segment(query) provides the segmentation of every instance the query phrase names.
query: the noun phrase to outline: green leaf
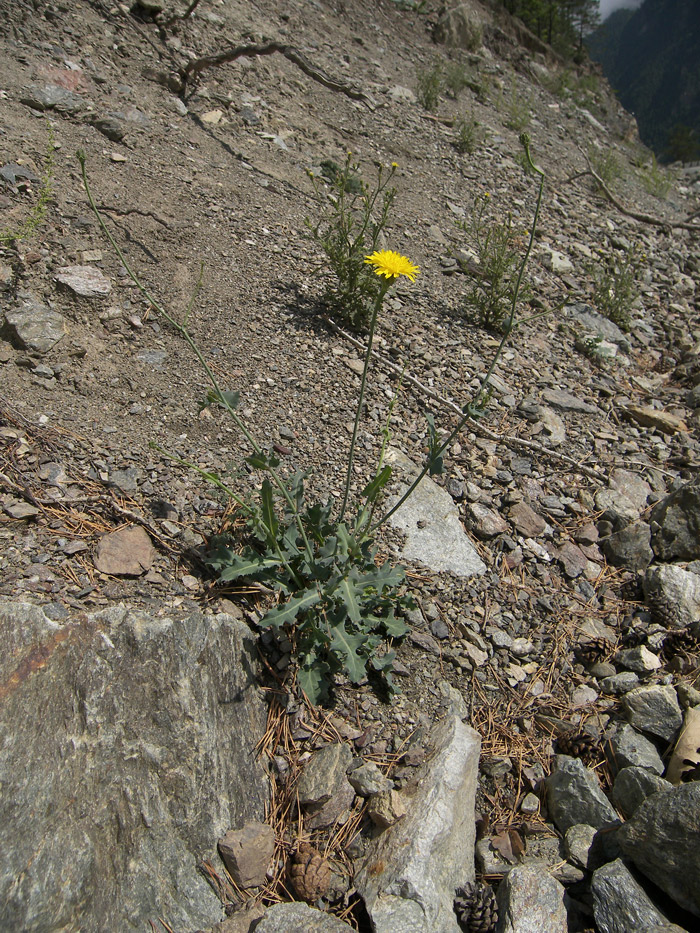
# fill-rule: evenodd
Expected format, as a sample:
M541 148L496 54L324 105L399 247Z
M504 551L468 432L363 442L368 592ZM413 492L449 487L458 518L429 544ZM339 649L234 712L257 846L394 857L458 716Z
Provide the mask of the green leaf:
M261 451L261 452L253 454L246 458L246 462L255 469L265 470L274 469L280 465L279 459L275 457L272 452L266 454L265 452Z
M374 670L384 672L389 671L393 668L393 664L395 659L395 653L392 649L379 656L374 655L371 659L371 665Z
M218 391L214 389L209 389L206 398L199 403L200 411L209 406L215 404L235 410L238 406L240 402L240 391Z
M364 659L357 653L364 645L365 639L364 635L352 634L346 630L344 623L341 621L330 627L331 641L331 649L342 657L346 671L352 682L357 683L366 676L366 667Z
M408 627L402 619L396 617L392 613L383 620L383 627L388 637L401 638L409 631Z
M391 466L385 465L373 478L362 491L361 496L369 502L374 502L378 494L390 480L392 473Z
M322 558L330 558L335 556L338 543L337 537L333 535L329 535L325 540L323 544L318 549L318 555Z
M317 588L305 590L300 596L296 596L290 599L281 607L270 610L261 620L260 625L279 627L294 622L299 613L308 609L319 602L322 598Z
M327 697L328 693L330 668L326 662L314 656L307 656L306 662L297 671L297 683L312 705L316 705Z
M285 531L282 537L282 548L283 552L287 558L293 558L297 556L301 553L300 549L297 544L298 536L299 535L298 530L295 524L290 524Z
M441 452L442 445L436 430L433 416L427 411L425 416L428 424L428 437L429 441L428 464L430 476L442 474L444 467L444 461Z
M262 521L267 533L268 540L271 545L275 547L277 540L277 535L279 528L279 522L276 516L275 509L273 491L269 480L265 479L262 485L261 491L262 513Z
M387 587L396 587L403 583L405 576L404 568L400 566L391 566L387 560L381 567L374 566L363 574L357 576L357 582L358 588L365 589L372 586L379 594Z
M338 545L338 555L341 560L346 560L351 553L357 554L357 545L355 540L348 530L347 526L343 523L339 523L336 527L336 534Z
M361 622L362 618L362 614L356 591L356 585L353 579L346 576L340 582L339 588L349 617L351 621L357 624Z
M241 556L232 554L229 558L228 564L220 573L219 582L224 582L233 580L245 576L250 577L254 577L263 571L273 568L279 567L280 563L279 558L266 558L257 555L251 556Z

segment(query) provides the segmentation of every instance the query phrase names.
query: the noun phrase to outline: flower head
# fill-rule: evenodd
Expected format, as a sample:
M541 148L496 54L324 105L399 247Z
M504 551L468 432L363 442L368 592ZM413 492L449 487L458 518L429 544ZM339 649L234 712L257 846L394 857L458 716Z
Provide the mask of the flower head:
M406 257L394 251L388 250L382 250L376 251L371 255L365 258L364 262L375 267L376 274L380 276L384 276L388 279L395 279L404 274L413 283L416 276L420 272L419 268L415 265Z

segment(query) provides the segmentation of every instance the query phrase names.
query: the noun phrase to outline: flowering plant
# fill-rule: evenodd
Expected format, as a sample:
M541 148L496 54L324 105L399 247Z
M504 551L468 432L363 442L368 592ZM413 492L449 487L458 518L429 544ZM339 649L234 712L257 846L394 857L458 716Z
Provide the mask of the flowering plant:
M481 414L489 379L507 339L514 328L519 287L532 244L543 191L544 173L535 169L542 179L528 248L519 273L501 343L479 389L446 440L439 440L433 422L429 418L429 453L422 471L396 504L376 522L374 513L391 475L391 468L383 462L392 405L384 430L385 439L374 476L364 488L350 517L350 491L358 429L362 411L376 325L386 293L403 276L413 283L421 270L407 257L388 249L363 253L361 261L365 272L374 279L374 301L368 316L368 339L347 466L343 499L337 509L334 501L307 503L303 472L286 479L279 473L280 460L257 441L239 413L239 392L223 389L187 327L194 296L182 323L176 320L141 282L103 221L88 184L85 153L78 153L86 195L101 227L128 274L153 307L188 343L212 385L205 404L215 403L225 409L249 446L248 466L264 475L258 500L248 502L216 474L186 463L227 495L245 517L245 538L226 529L213 541L205 559L222 583L244 579L258 581L274 592L274 604L259 615L258 625L281 635L291 646L292 669L304 694L314 704L327 697L335 675L342 672L355 684L367 677L378 680L390 694L395 690L391 677L394 654L390 644L408 630L398 613L414 604L405 586L404 567L377 563L376 530L410 497L425 474L441 472L444 453L468 419ZM522 141L529 160L528 139Z

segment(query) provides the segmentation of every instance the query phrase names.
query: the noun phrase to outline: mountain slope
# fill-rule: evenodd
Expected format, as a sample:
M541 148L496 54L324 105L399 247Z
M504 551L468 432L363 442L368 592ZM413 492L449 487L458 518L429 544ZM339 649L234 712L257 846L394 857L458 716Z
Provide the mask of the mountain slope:
M675 158L691 158L694 154L692 148L681 151L672 143L678 127L686 127L700 140L700 6L693 0L647 0L636 12L620 10L589 37L588 46L592 59L601 62L607 78L615 89L622 104L636 115L642 139L662 157Z

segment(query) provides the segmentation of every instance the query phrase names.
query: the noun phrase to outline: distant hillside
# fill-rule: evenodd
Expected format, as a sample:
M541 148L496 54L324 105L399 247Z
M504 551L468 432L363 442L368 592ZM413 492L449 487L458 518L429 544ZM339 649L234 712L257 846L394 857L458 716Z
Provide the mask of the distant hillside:
M619 10L587 38L587 45L592 59L600 62L607 77L623 105L636 116L642 140L653 149L660 158L689 160L700 157L700 2L696 0L646 0L637 11Z
M602 64L606 74L613 65L618 55L622 33L625 27L634 14L635 10L622 8L614 12L592 33L585 40L587 48L592 59Z

